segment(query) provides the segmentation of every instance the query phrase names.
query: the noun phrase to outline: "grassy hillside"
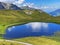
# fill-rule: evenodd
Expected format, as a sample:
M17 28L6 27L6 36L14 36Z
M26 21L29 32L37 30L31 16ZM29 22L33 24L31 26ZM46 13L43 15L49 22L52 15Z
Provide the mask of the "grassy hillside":
M25 38L15 39L17 41L25 42L35 45L60 45L60 42L58 41L53 40L46 37L29 37Z
M55 18L55 17L50 16L50 15L42 11L38 11L38 10L0 10L0 33L2 33L3 34L5 32L5 30L8 26L11 26L11 25L24 24L24 23L28 23L28 22L55 22L55 23L60 23L60 21L59 18ZM31 14L29 14L31 12ZM27 14L28 13L28 14Z
M0 45L25 45L23 44L18 43L16 42L12 42L11 40L11 42L3 40L0 40Z

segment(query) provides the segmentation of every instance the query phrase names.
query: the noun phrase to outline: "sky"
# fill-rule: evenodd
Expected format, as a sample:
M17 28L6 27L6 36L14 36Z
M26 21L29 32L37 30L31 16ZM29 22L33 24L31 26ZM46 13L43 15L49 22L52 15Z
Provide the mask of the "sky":
M59 7L60 3L60 0L0 0L0 2L12 3L17 5L20 6L24 6L29 5L27 6L37 8L41 9L46 12L51 12L55 10L60 9L60 5Z
M26 0L26 2L31 3L33 3L36 7L37 8L41 9L49 13L50 12L54 11L55 10L60 9L60 5L59 7L60 3L60 0L28 0L30 1Z

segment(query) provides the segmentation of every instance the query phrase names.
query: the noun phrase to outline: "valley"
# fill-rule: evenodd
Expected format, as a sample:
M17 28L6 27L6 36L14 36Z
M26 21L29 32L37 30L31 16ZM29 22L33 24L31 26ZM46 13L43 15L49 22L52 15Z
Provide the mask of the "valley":
M19 10L0 10L0 22L1 26L0 24L1 29L0 33L4 33L6 28L13 25L19 25L31 22L45 22L58 23L59 24L60 23L60 19L57 17L53 17L48 14L44 12L41 13L37 10L29 10L33 12L31 15L26 14L25 11L27 10L21 10L23 11ZM7 13L6 14L6 12L7 12Z

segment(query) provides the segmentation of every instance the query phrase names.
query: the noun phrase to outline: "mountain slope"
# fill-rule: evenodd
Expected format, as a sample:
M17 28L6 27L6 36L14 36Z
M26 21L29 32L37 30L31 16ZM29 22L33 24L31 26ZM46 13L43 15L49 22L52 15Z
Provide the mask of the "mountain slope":
M16 10L23 10L21 8L13 4L6 3L0 2L0 9L5 9Z
M1 2L0 3L0 9L5 9Z
M35 10L36 9L28 6L22 6L21 9L31 10Z
M60 16L60 9L56 10L52 12L49 13L53 16Z

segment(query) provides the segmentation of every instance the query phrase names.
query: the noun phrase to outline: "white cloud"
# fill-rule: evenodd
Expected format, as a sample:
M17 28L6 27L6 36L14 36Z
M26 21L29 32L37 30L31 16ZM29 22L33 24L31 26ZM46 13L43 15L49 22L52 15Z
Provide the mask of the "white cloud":
M12 3L16 0L0 0L0 2L11 3Z
M15 3L20 4L24 2L24 0L23 0L0 0L0 2L11 3L17 4Z
M34 7L34 3L24 3L23 6L25 6Z
M23 3L25 1L23 0L17 0L19 1L15 1L14 4L18 4L18 5Z
M33 30L31 31L35 32L39 32L42 27L45 29L49 28L48 27L48 23L42 23L38 22L34 22L32 23L28 23L27 26L28 28L29 26L32 27Z

